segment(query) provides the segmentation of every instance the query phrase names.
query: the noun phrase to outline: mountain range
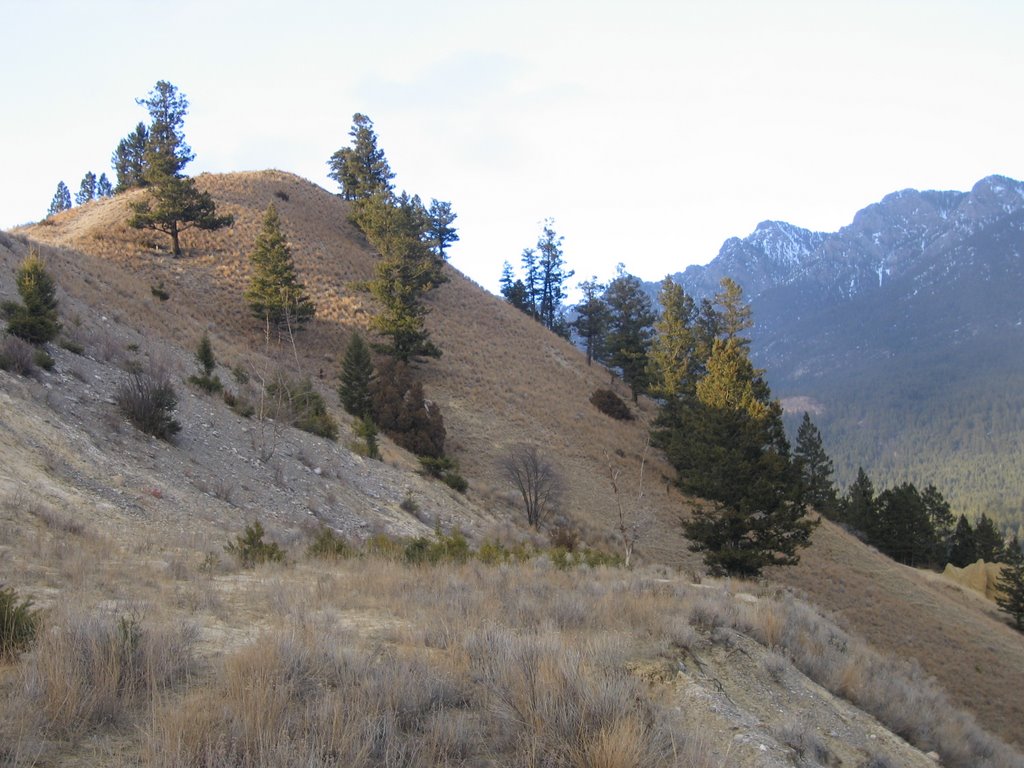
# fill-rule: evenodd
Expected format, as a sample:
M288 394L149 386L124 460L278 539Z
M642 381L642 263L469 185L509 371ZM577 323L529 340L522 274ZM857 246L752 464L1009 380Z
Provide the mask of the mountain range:
M979 180L969 192L902 190L858 211L850 224L833 233L814 232L780 221L763 221L750 236L726 240L715 260L671 276L695 297L712 296L725 275L741 284L754 312L753 355L793 419L809 411L822 431L841 484L849 483L862 465L878 487L905 481L936 484L961 512L987 512L1014 530L1024 519L1024 312L1020 300L1024 286L1024 183L998 175Z

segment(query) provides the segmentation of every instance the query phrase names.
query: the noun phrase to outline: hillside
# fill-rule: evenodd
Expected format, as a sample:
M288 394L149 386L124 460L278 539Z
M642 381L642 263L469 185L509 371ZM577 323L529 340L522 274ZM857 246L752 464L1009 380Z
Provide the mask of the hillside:
M739 281L752 304L756 326L752 351L758 364L767 369L773 392L796 410L811 409L844 484L850 483L862 464L879 487L910 480L922 486L933 481L960 510L975 514L985 511L1014 530L1022 523L1020 501L1024 496L1024 385L1024 335L1018 298L1024 287L1024 183L996 175L981 180L968 192L903 190L859 211L849 225L834 233L812 232L784 222L763 221L749 237L727 239L717 257L705 267L690 267L675 278L696 296L712 295L723 275Z
M455 272L433 297L429 325L445 356L422 367L428 393L445 415L449 449L471 484L465 498L415 474L413 458L385 443L385 463L368 462L338 446L292 430L266 430L181 385L183 433L172 447L142 437L121 421L110 399L125 360L161 357L179 381L192 371L191 353L203 330L209 330L226 381L234 365L256 372L290 362L294 351L268 346L240 297L248 274L246 256L267 203L277 205L300 274L321 311L296 343L299 366L312 375L345 426L332 392L341 355L351 330L363 326L372 307L350 284L370 276L374 256L346 221L346 203L308 182L280 171L200 177L198 181L237 222L230 231L186 234L184 259L171 259L162 240L124 228L127 196L94 202L0 239L0 299L14 296L12 273L32 242L40 245L59 286L63 321L86 355L56 349L57 368L34 383L0 373L3 394L0 493L5 498L6 562L42 605L53 605L65 591L88 604L136 600L192 612L205 628L199 642L212 659L224 655L218 637L233 649L286 619L289 590L319 589L313 565L252 578L277 614L233 591L250 582L247 574L224 573L207 587L196 565L258 514L277 539L299 551L317 520L358 538L379 530L406 535L459 525L478 541L489 535L509 535L519 514L496 465L508 445L536 442L565 475L564 511L578 523L589 543L614 547L614 505L607 479L609 461L622 465L625 478L636 477L654 404L641 402L638 423L612 422L588 404L589 393L610 381L601 367L587 368L579 351ZM929 577L895 565L826 523L798 569L781 569L770 576L838 616L846 629L891 652L912 657L987 728L1018 745L1024 744L1019 694L1024 687L1024 645L988 605ZM640 553L645 563L696 573L700 562L686 551L677 521L687 504L665 481L666 468L652 454L647 462L645 503L652 520ZM375 592L344 568L329 579L358 585L367 602ZM361 627L372 636L380 630L380 616L364 604ZM673 573L666 582L681 595L700 590ZM397 596L387 592L383 612L406 615ZM86 537L66 532L69 516L84 518ZM89 568L108 547L118 554L101 569ZM161 283L171 298L161 303L149 290ZM583 582L565 581L564 590L593 590ZM178 584L159 575L177 569L185 575ZM401 508L410 496L417 502L415 515ZM263 461L260 453L269 440L275 451ZM892 752L893 764L914 764Z

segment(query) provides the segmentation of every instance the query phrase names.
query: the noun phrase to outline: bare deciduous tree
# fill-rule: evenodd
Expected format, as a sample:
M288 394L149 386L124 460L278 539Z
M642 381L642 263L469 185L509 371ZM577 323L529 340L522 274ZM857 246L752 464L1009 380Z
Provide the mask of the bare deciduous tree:
M562 479L553 464L543 457L536 445L524 445L513 446L501 461L500 467L504 476L519 492L524 502L528 525L538 530L555 509L562 489Z
M616 465L611 456L608 456L608 466L609 480L616 503L617 515L616 529L620 535L624 551L624 566L630 567L633 553L636 545L643 537L650 526L651 516L644 503L644 493L643 486L645 465L650 442L648 438L642 455L639 470L635 501L627 498L620 490L623 484L621 480L622 467Z

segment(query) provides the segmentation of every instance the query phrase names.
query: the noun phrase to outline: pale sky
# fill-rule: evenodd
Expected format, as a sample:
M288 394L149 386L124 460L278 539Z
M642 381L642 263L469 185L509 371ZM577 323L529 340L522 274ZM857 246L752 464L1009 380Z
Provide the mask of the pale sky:
M370 115L401 189L452 202L462 240L449 252L454 266L493 291L505 259L516 265L523 249L535 243L544 218L552 216L577 279L613 276L616 263L649 281L713 258L726 237L748 235L762 219L776 219L827 232L848 224L857 210L903 188L964 190L992 172L1024 179L1024 3L1014 0L833 1L761 0L600 0L360 2L332 1L0 0L3 35L0 58L0 228L42 219L60 179L74 192L88 169L115 178L108 161L116 143L149 115L134 103L163 78L175 84L192 103L183 130L196 155L189 174L280 168L337 191L326 175L329 155L348 143L353 112Z

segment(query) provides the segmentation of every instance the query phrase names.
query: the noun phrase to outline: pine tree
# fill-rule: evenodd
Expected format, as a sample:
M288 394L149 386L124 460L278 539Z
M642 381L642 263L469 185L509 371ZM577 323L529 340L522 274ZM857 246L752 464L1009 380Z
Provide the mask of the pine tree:
M658 298L662 309L661 316L654 325L655 335L648 356L652 394L661 399L669 407L681 400L695 396L696 381L703 372L703 361L698 359L697 338L694 327L697 312L694 300L679 285L667 276L662 283Z
M633 401L637 402L639 393L646 391L648 383L648 370L647 355L654 334L653 325L657 319L657 314L639 279L625 272L624 267L620 263L617 276L609 285L603 297L609 309L608 331L605 338L605 349L601 361L621 371L624 382L630 387Z
M136 103L147 108L151 119L143 159L147 169L155 163L161 164L160 173L164 175L179 175L186 165L194 159L194 154L184 139L182 131L189 104L186 96L171 83L162 80L157 82L145 99L136 99Z
M527 248L522 251L520 262L523 268L523 300L521 309L527 314L535 318L539 318L539 304L541 292L541 280L537 254L534 248Z
M950 541L950 545L948 557L948 562L954 566L962 568L975 562L978 558L974 531L965 515L961 514L958 519Z
M21 264L16 274L16 285L22 300L21 304L14 302L4 302L4 312L8 317L7 332L32 344L38 345L50 341L57 336L61 327L58 321L56 289L53 279L47 272L43 263L37 252L32 251Z
M113 196L114 192L113 188L106 174L102 172L96 184L96 198L108 198Z
M400 446L419 456L443 457L446 434L443 418L439 408L426 400L421 382L415 380L409 366L404 361L392 359L382 364L378 375L371 384L373 421Z
M840 520L869 539L877 529L877 506L873 484L863 468L859 466L856 480L849 488L840 506Z
M591 365L593 359L601 355L608 326L609 310L602 297L606 287L597 281L596 275L589 280L581 282L578 287L582 293L582 299L575 307L577 316L571 325L578 338L584 342L586 352L587 366Z
M707 373L696 385L696 401L689 405L685 429L674 431L667 440L666 454L677 471L677 481L683 491L711 502L700 505L683 525L691 550L703 552L706 564L714 571L757 577L765 566L796 564L799 560L798 549L806 546L817 521L808 519L798 474L790 458L778 401L771 400L770 391L751 364L739 339L717 340L709 361Z
M48 217L61 212L68 210L72 207L70 191L62 179L58 184L55 194L50 204L47 214Z
M425 236L439 258L443 260L447 260L446 248L460 239L456 229L451 226L457 217L451 208L451 203L432 199L428 212L428 224Z
M805 411L797 436L797 440L794 452L794 459L800 473L807 503L822 514L830 518L835 517L837 504L836 492L833 480L834 469L832 461L823 448L821 433L811 420L809 414Z
M922 500L933 531L934 543L934 549L930 554L931 563L938 567L942 567L949 561L951 545L956 521L950 506L941 493L933 484L929 484L922 494Z
M305 292L305 287L299 282L287 241L282 231L276 208L271 203L266 212L261 230L257 237L250 258L254 271L249 286L244 295L254 315L270 326L295 330L315 315L315 307Z
M917 488L911 483L904 483L881 492L877 500L878 518L879 523L870 542L885 554L898 562L915 567L926 566L935 547L934 533L922 498Z
M503 270L500 282L500 292L507 302L524 313L531 314L528 308L527 289L524 282L520 279L516 279L511 264L506 260L503 265Z
M152 118L144 151L142 179L151 190L147 199L130 203L132 214L128 223L132 228L151 229L171 236L173 256L181 256L180 234L189 229L215 230L233 224L233 216L217 216L215 205L210 195L197 189L194 180L182 174L183 167L195 157L181 132L188 105L187 98L167 81L159 81L147 98L136 101L147 107Z
M230 226L235 221L232 215L218 216L212 197L206 192L200 192L191 178L167 174L155 169L147 169L145 177L151 190L151 199L129 203L132 212L128 225L137 229L149 229L167 234L172 239L172 252L175 257L181 256L180 234L190 229L214 230Z
M743 292L741 287L729 277L723 277L720 283L721 290L714 296L714 302L719 323L719 335L726 340L735 339L743 346L749 346L750 339L742 335L753 326L751 307L743 299Z
M144 174L145 168L145 154L149 139L149 130L144 123L140 122L130 134L120 141L111 158L111 163L117 178L116 192L122 192L132 188L145 186Z
M574 271L566 269L563 254L562 243L564 239L553 230L553 219L545 219L537 244L537 265L540 282L540 296L537 306L538 318L545 327L564 336L567 330L562 319L562 302L566 296L565 282L574 275Z
M355 333L347 348L342 364L341 381L338 392L340 401L347 413L363 419L369 418L372 413L371 386L374 374L373 362L368 345L364 342L360 333Z
M424 318L429 311L422 301L423 295L448 280L443 271L443 263L424 242L425 213L418 197L403 194L391 200L379 195L366 199L362 210L368 241L383 257L375 266L375 277L365 285L380 306L380 311L371 319L371 327L388 341L373 346L380 352L405 362L424 357L439 357L442 351L430 341Z
M96 197L97 183L97 179L95 175L92 171L87 171L80 184L80 188L75 198L75 204L81 205L92 200Z
M1004 554L1002 571L997 584L999 591L996 597L996 602L1000 609L1011 615L1018 630L1024 631L1024 556L1018 539L1015 535L1008 544Z
M976 552L976 557L987 562L998 562L1004 551L1004 542L993 522L984 512L977 521L975 526L974 533Z
M216 360L208 333L204 333L197 347L195 355L195 361L199 369L199 373L190 377L189 381L209 393L220 391L222 387L222 382L214 373L216 366Z
M378 194L389 195L393 189L391 181L394 177L383 151L377 147L377 139L372 120L363 114L357 113L353 115L353 124L349 132L353 146L338 149L327 162L330 169L329 176L339 184L343 199L353 201L364 200Z

